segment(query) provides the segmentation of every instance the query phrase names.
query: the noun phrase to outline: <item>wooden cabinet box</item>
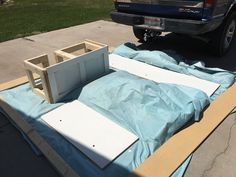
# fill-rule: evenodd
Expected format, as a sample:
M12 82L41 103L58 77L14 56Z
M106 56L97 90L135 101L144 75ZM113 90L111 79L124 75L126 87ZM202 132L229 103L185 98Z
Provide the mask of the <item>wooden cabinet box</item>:
M50 65L47 55L43 55L33 58L24 61L24 65L29 81L34 92L42 96L46 100L51 103L57 102L67 94L76 88L80 87L89 81L93 80L109 72L108 50L108 46L89 40L84 41L84 42L55 51L55 56L56 64ZM34 73L39 74L39 78L34 78ZM80 51L80 54L73 54L73 52L77 52Z

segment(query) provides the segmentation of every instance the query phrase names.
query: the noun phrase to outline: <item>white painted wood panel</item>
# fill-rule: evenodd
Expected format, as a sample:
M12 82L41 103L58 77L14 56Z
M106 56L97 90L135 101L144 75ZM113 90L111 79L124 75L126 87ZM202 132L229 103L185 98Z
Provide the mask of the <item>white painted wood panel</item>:
M115 54L111 54L110 53L109 58L110 67L126 71L130 73L146 79L152 80L159 83L165 83L178 84L194 88L201 90L207 94L209 96L211 96L217 89L220 85L216 83L197 78L197 77L187 75L167 70L157 67L141 62L123 57Z
M89 81L97 78L103 75L109 71L109 67L108 52L106 47L87 53L86 53L75 58L67 60L57 64L51 66L47 68L48 79L50 84L51 93L52 93L53 102L57 102L63 97L67 94L74 89L79 87L83 84Z
M65 137L69 141L101 168L105 167L110 163L125 150L136 141L138 140L138 137L102 115L77 100L70 103L68 103L42 116L42 118L46 123L57 131Z

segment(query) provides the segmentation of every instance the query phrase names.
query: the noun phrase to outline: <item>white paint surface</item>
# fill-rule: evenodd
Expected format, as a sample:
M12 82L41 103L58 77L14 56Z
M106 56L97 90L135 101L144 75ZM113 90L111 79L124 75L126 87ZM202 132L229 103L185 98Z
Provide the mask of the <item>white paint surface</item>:
M220 85L216 83L197 78L197 77L187 75L167 70L154 66L145 63L130 59L114 54L110 54L109 57L109 61L110 67L116 68L117 69L126 71L130 73L149 80L152 80L159 83L167 83L183 85L201 90L207 94L209 96L211 96L217 89Z
M63 61L64 62L59 63L47 68L48 77L50 84L50 89L52 93L53 102L57 102L67 94L76 88L78 88L87 82L100 77L101 76L109 72L109 67L108 52L106 47L98 49L97 49L91 52L86 53L72 59Z
M95 163L101 168L105 167L138 139L138 137L102 115L77 100L66 104L42 116L42 118L47 124L53 128L62 135L75 146L86 155Z

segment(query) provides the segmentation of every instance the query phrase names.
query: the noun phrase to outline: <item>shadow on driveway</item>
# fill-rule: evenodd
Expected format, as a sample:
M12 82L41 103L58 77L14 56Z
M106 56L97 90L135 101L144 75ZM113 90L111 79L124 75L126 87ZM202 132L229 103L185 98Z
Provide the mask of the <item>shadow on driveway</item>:
M169 33L164 36L160 36L156 39L146 44L142 44L138 47L142 49L153 50L172 50L183 57L184 59L193 60L200 60L204 62L205 62L207 67L218 67L224 69L226 69L232 71L236 71L236 40L234 40L230 50L224 57L215 57L212 53L212 49L204 42L200 40L191 38L186 36L178 35L171 33Z

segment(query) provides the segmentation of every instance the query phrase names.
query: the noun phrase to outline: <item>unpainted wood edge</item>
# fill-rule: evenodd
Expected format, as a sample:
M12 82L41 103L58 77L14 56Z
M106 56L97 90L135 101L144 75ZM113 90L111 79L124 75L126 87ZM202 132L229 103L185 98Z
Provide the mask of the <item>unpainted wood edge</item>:
M224 120L236 106L236 83L215 100L211 104L204 112L202 120L179 132L172 137L157 150L135 170L128 177L168 177L187 159L189 155L193 153Z
M86 38L85 43L86 43L94 46L98 48L108 48L106 49L110 52L109 50L109 46L106 44L105 44L91 40L87 39Z
M36 72L34 73L40 74L41 72L46 70L46 69L36 65L36 64L31 63L27 61L24 61L24 68L31 71L32 72Z
M98 49L106 46L104 45L100 45L94 42L91 42L85 41L85 45L93 46L94 48L98 48Z
M2 91L8 89L13 88L17 86L21 85L28 82L28 77L26 76L22 76L24 77L21 77L17 79L10 81L0 84L0 91Z
M109 53L113 53L112 52L114 49L114 47L111 47L106 44L95 41L89 39L85 39L85 43L86 42L90 43L95 44L102 47L107 47Z
M84 46L84 42L79 42L81 43L74 44L63 48L56 50L59 51L65 51L65 53L67 49L68 50L72 48L80 46ZM69 53L70 53L70 52L69 51Z
M54 53L54 60L56 64L61 63L59 62L63 62L63 57L59 56L54 52L53 55Z
M42 97L50 103L51 101L50 96L50 92L48 92L48 82L46 82L46 74L47 68L42 68L36 65L37 64L42 63L43 65L47 65L48 59L47 55L43 55L38 58L36 57L33 59L26 60L24 61L24 65L28 78L29 81L31 85L33 92ZM33 72L37 73L40 77L42 84L43 90L41 90L38 88L36 88L35 80L32 74ZM36 63L36 60L40 60L38 61Z
M107 45L99 42L88 39L85 39L85 42L87 42L91 44L94 44L98 46L103 47L107 46Z
M112 53L112 52L114 49L114 47L108 47L108 52L111 53Z
M85 46L86 44L85 53L89 52L93 52L99 49L104 48L103 46L98 46L87 42L86 41Z
M61 51L65 52L70 53L74 52L78 50L85 49L86 48L85 43L78 43L80 44L75 44L60 50Z
M48 58L47 54L43 54L32 58L30 58L23 61L30 62L36 64L38 64L43 61L47 60Z
M55 55L61 57L68 59L71 59L76 57L77 56L72 54L59 50L58 50L54 52Z
M88 43L91 45L95 45L94 46L99 48L97 49L107 47L108 52L111 53L113 51L114 47L109 47L108 45L98 42L88 39L85 39L85 41L81 43L75 44L61 49L57 50L54 52L55 58L57 63L62 61L60 60L57 61L57 57L62 57L64 56L60 54L62 54L66 53L66 56L63 57L66 57L69 59L76 57L76 55L71 54L71 52L69 51L72 47L73 51L73 52L77 50L74 50L74 48L83 44ZM74 55L70 57L69 58L67 54ZM64 53L61 53L62 52Z
M79 177L79 175L64 161L48 143L28 124L20 115L20 114L4 101L4 99L0 97L0 106L3 110L8 116L30 139L39 149L49 161L51 163L52 163L61 176L66 177Z
M50 103L54 103L55 101L53 99L51 87L50 81L49 83L48 72L46 71L42 74L44 74L44 80L45 88L43 89L47 89L45 91L46 97L49 99L47 101Z

